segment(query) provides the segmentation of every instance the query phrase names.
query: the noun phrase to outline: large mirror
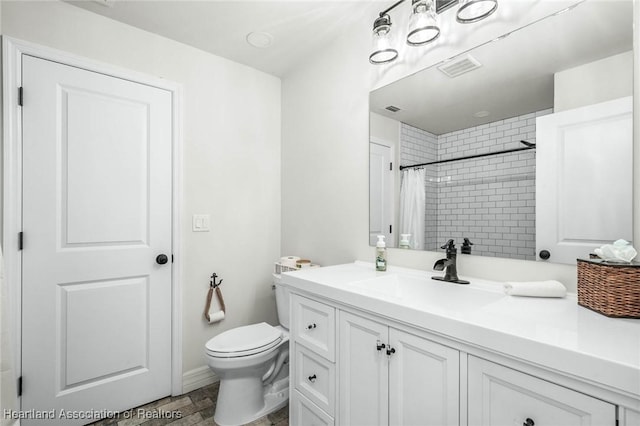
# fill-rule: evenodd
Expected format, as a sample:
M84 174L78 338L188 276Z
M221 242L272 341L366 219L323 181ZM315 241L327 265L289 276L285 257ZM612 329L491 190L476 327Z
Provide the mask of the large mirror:
M461 249L465 238L474 245L465 245L464 251L475 255L571 263L578 257L584 257L602 242L632 238L632 153L633 31L632 27L633 1L587 0L564 12L550 16L441 63L371 92L370 97L370 244L375 244L377 234L387 235L387 246L437 251L451 237ZM560 254L564 247L574 245L572 253Z

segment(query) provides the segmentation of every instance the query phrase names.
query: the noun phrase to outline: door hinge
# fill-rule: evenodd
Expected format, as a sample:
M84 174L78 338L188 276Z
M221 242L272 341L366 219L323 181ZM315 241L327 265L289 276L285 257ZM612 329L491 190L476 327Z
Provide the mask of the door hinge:
M23 106L23 87L19 87L18 90L18 104L19 106Z
M21 375L17 380L17 395L18 397L22 396L23 388L23 380Z
M23 233L22 231L18 233L18 250L23 250L24 239L23 237Z
M390 162L390 166L389 170L392 171L393 169L393 164L394 163Z

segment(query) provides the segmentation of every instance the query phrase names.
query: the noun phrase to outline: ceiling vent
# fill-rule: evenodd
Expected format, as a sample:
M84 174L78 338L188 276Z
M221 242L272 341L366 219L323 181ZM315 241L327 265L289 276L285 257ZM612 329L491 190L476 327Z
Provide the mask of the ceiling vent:
M449 77L454 78L459 76L470 71L480 68L482 65L474 58L470 55L465 55L451 60L438 67L438 69Z
M391 105L388 106L384 108L389 111L394 113L400 111L400 107L399 109L398 107Z

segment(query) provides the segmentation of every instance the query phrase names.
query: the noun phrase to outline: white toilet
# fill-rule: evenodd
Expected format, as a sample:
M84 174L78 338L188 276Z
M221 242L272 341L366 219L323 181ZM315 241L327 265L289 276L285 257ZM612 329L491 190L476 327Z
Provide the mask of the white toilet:
M236 328L226 331L211 339L204 345L208 364L220 380L220 384L214 420L219 426L234 426L248 423L279 409L288 403L289 379L289 291L279 285L278 278L274 279L277 310L280 325L274 327L264 322Z

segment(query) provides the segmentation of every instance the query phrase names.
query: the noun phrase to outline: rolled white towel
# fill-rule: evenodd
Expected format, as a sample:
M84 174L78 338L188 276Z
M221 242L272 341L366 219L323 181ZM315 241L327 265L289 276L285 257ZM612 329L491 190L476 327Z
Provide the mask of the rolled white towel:
M504 285L504 290L506 294L513 296L542 297L557 297L561 298L566 296L566 287L561 283L554 280L546 280L548 281L526 282L506 282Z

